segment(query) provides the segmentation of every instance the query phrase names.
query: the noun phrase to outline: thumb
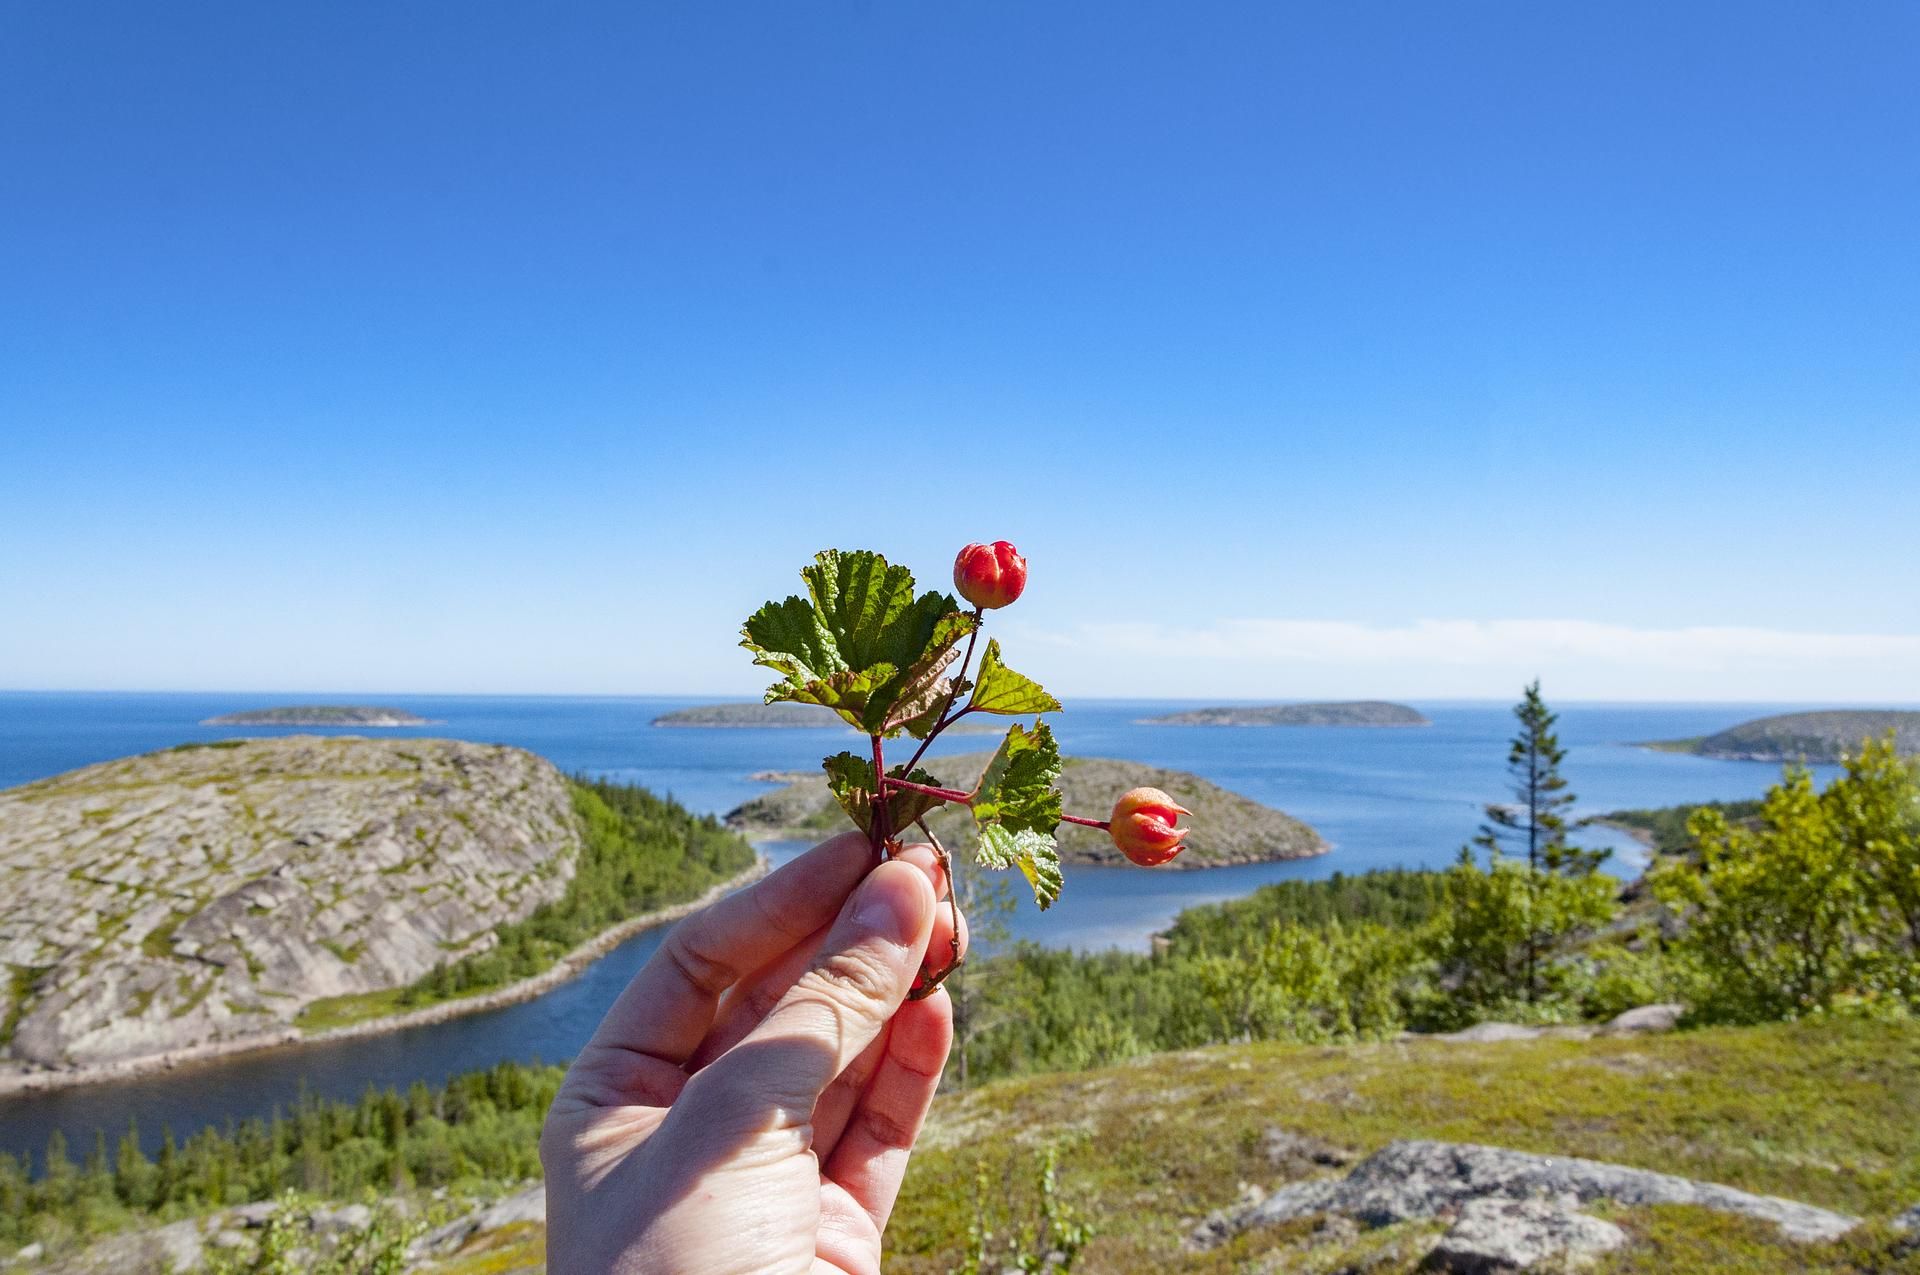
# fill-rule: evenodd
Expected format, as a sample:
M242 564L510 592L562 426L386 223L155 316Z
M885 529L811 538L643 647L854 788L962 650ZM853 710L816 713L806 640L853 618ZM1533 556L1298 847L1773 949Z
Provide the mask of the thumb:
M693 1078L675 1109L692 1106L703 1124L713 1118L730 1125L752 1111L757 1119L770 1114L777 1127L795 1128L809 1123L818 1097L882 1031L903 1002L921 965L937 907L927 873L909 863L889 860L873 870L851 896L813 962L755 1029Z

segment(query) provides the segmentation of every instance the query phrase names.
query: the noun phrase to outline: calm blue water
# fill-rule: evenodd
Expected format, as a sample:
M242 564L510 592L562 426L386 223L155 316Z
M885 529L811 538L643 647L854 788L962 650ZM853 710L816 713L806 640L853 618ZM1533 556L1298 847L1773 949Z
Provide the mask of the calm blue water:
M1015 935L1061 946L1141 948L1184 907L1245 894L1265 882L1381 867L1445 865L1476 829L1482 802L1504 799L1503 764L1512 721L1508 704L1421 703L1433 727L1393 729L1155 727L1138 724L1141 717L1199 706L1190 702L1079 702L1053 721L1069 754L1129 758L1193 772L1303 818L1335 847L1315 860L1184 872L1070 867L1062 901L1044 917L1025 904L1011 921ZM354 1097L368 1087L430 1082L507 1059L564 1060L578 1049L618 991L659 944L649 932L616 949L577 979L532 1002L416 1030L329 1045L268 1052L148 1078L0 1101L0 1149L37 1152L55 1126L82 1148L99 1126L118 1132L136 1119L150 1145L167 1126L180 1135L209 1123L269 1112L306 1088L323 1096ZM747 776L763 769L808 769L855 739L848 731L803 729L663 729L650 726L658 714L707 700L672 698L464 697L377 696L372 701L414 711L435 725L378 734L454 737L528 747L564 768L635 782L673 795L695 810L723 813L766 787ZM1570 753L1565 770L1585 812L1759 795L1779 775L1777 766L1655 754L1628 746L1632 741L1702 735L1784 707L1749 705L1564 705L1559 732ZM277 732L198 726L218 713L297 702L339 702L339 695L49 694L0 692L0 788L103 760L184 742ZM1632 866L1638 858L1627 840L1597 830L1590 836ZM936 745L936 754L982 750L991 737L969 736ZM764 848L780 861L802 847L775 843Z

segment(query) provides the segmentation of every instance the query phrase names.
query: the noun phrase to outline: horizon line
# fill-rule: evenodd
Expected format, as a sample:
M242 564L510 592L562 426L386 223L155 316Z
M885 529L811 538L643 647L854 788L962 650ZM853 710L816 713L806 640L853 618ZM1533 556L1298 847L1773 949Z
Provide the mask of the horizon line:
M315 697L371 701L377 699L513 699L704 700L716 703L764 703L752 695L723 693L636 691L324 691L181 688L0 687L0 695L91 696L260 696L287 697L289 706L299 706L298 699L319 707ZM1227 705L1300 704L1355 702L1402 702L1438 704L1509 704L1506 696L1353 695L1306 698L1282 696L1191 696L1086 695L1074 697L1084 702L1153 703L1203 703ZM1621 698L1551 697L1550 703L1623 706L1743 706L1762 705L1861 708L1920 709L1920 700L1867 700L1779 698L1748 699Z

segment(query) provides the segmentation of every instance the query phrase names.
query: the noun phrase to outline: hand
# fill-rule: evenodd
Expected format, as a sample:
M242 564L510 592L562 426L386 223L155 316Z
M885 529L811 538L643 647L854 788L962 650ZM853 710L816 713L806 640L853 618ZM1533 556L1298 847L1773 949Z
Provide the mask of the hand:
M765 879L682 921L619 998L567 1073L540 1140L548 1202L547 1269L555 1275L765 1275L771 1273L878 1275L885 1227L915 1138L934 1095L952 1036L951 1003L943 989L920 1001L904 1000L931 944L934 966L945 966L955 934L943 875L929 846L911 846L876 868L867 838L853 832L825 841Z

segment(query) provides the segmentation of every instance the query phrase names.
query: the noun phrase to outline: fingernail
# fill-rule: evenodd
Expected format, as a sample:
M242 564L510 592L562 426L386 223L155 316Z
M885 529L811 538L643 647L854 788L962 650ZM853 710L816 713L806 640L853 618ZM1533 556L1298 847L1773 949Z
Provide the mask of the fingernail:
M858 932L904 946L917 934L919 917L907 893L901 889L871 878L862 885L859 898L852 916L852 923Z

